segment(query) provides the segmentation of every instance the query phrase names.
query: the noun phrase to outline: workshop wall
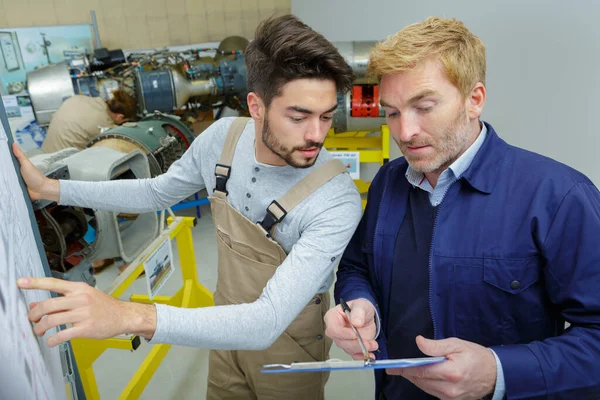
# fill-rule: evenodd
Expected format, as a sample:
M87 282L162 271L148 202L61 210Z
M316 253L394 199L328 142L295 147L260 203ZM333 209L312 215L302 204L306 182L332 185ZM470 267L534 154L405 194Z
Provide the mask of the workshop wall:
M241 35L251 39L258 22L272 15L282 15L290 12L290 0L0 0L0 28L91 23L91 10L95 10L102 44L106 48L139 49L166 46L173 46L207 42L217 42L229 35Z
M292 13L333 41L360 41L381 40L410 24L432 15L458 18L464 21L469 29L482 38L487 48L488 73L486 77L487 97L483 119L491 123L502 138L514 145L546 155L571 166L588 175L596 185L600 186L598 118L600 85L600 53L597 49L600 42L600 28L598 24L600 1L527 0L496 0L488 2L477 0L448 1L444 0L417 1L401 0L380 0L368 4L372 13L365 12L365 2L360 0L292 0ZM393 141L390 147L392 158L402 155Z

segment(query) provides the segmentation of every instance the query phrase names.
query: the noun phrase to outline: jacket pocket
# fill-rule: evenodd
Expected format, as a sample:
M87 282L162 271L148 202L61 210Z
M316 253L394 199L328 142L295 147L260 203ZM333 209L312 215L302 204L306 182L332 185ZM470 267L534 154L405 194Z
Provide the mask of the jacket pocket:
M541 269L540 260L536 257L524 259L512 259L484 258L483 265L475 266L454 265L456 277L454 296L454 319L457 336L463 339L473 341L486 346L492 345L520 343L534 340L540 336L544 317L543 285L541 283Z
M483 278L485 282L507 293L513 294L517 294L521 293L540 280L540 270L537 257L522 260L502 259L496 259L486 258L484 261Z

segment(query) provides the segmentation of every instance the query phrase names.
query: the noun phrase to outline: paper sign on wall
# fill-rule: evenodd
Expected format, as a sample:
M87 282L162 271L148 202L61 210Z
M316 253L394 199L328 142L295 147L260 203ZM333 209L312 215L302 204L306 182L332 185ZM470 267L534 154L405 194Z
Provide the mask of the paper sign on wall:
M360 152L339 152L331 151L330 153L334 158L338 158L345 165L349 172L352 179L355 180L360 179Z

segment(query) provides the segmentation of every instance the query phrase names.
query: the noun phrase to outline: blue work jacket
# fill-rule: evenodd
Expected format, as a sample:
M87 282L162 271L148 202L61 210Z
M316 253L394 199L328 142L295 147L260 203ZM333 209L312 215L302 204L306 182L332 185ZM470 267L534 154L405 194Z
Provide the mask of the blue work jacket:
M429 300L435 339L455 337L493 348L502 363L507 399L600 399L600 193L588 178L572 168L548 158L507 144L487 123L488 133L485 141L469 167L449 189L437 210L428 266L406 266L410 268L428 267L430 279ZM340 262L335 289L335 301L365 298L374 304L381 320L378 359L387 359L385 332L389 314L394 250L399 229L404 217L411 184L406 180L407 160L400 158L382 166L371 185L364 215ZM376 370L376 396L379 396L384 370Z

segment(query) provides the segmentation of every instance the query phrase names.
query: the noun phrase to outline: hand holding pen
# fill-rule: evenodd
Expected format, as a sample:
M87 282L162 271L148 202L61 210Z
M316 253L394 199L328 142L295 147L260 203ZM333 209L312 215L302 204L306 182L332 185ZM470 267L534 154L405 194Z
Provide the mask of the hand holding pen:
M378 349L378 343L374 340L376 333L375 312L374 306L367 299L356 299L347 303L341 300L341 304L329 310L325 316L326 330L326 335L335 341L336 345L342 349L354 359L369 361L376 358L373 353Z

